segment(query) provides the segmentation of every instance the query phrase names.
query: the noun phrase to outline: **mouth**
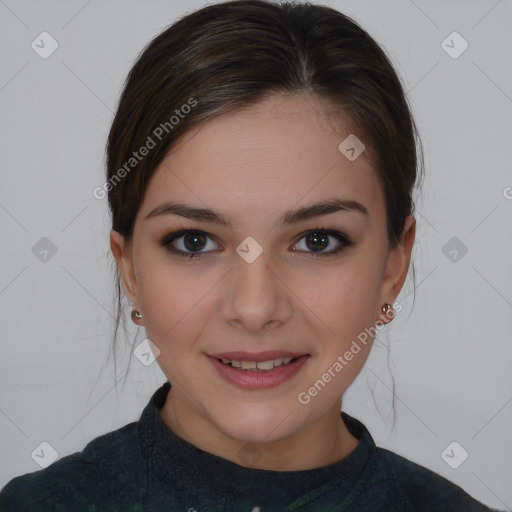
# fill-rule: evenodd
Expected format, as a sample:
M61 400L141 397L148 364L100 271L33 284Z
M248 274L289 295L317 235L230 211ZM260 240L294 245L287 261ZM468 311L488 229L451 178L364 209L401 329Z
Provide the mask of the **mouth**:
M232 360L225 358L217 359L224 364L232 367L241 369L245 371L261 372L265 372L273 370L283 365L287 365L297 360L298 358L287 357L285 358L281 358L271 359L264 361L257 362L253 360Z
M242 389L268 389L279 385L295 376L310 358L310 354L302 354L272 351L255 354L240 352L235 352L207 355L208 358L221 377L228 382Z

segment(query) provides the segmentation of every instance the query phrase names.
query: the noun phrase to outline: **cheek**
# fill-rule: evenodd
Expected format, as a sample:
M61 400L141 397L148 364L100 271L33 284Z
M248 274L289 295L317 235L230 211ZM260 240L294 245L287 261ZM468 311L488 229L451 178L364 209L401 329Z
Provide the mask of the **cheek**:
M379 276L379 271L371 260L361 254L337 266L326 267L313 273L303 272L297 274L294 290L308 308L303 312L306 316L316 320L320 335L329 339L337 340L337 348L355 338L363 330L373 324L377 319L375 315L375 306L380 285Z
M185 268L168 262L161 263L158 258L148 258L152 264L145 263L143 257L139 261L139 271L138 276L140 301L144 314L144 324L148 338L160 348L162 360L168 359L173 360L190 351L190 346L200 333L201 324L207 316L208 294L212 288L215 280L210 276L202 276L192 267Z

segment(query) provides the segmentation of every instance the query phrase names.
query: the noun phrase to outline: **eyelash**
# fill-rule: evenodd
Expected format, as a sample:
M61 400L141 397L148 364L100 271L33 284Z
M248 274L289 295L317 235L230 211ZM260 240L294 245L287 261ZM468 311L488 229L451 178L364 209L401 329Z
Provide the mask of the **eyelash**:
M316 233L321 233L331 236L341 243L341 247L333 251L327 252L306 251L306 253L310 254L314 257L327 257L336 255L346 248L354 245L354 243L348 236L341 232L324 228L315 228L301 234L294 246L301 240L311 234ZM174 241L188 234L200 234L211 238L208 233L194 229L183 229L167 234L159 244L163 246L171 253L181 257L191 258L204 256L208 252L187 252L177 249L170 244Z

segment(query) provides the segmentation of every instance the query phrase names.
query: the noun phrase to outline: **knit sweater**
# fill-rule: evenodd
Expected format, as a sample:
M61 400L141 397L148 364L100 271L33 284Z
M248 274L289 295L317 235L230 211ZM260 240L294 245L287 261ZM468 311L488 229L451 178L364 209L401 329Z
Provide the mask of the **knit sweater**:
M361 422L341 411L342 419L359 442L356 448L345 458L333 464L319 468L297 471L276 471L247 468L204 451L175 435L157 414L163 406L171 385L168 381L156 391L143 411L139 421L93 439L82 451L63 457L44 469L13 478L0 492L0 512L188 512L290 512L294 511L367 512L488 512L492 510L471 497L459 487L433 472L376 445L367 429ZM240 457L255 457L248 448Z

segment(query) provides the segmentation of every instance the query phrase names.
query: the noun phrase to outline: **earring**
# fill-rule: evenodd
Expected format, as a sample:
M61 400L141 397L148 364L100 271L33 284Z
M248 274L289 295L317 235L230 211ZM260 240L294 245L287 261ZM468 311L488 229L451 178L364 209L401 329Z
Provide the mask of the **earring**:
M381 307L381 311L387 318L390 311L392 311L393 312L389 321L392 321L394 318L394 312L393 307L391 304L387 303Z
M139 311L135 310L132 310L131 314L131 318L133 322L137 324L136 320L140 320L142 319L142 315Z

